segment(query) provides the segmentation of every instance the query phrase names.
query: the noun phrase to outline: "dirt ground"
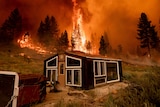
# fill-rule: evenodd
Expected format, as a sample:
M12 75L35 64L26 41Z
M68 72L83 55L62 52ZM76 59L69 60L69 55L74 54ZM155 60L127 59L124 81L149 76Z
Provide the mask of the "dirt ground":
M128 84L123 82L118 82L116 83L112 83L101 86L99 86L95 88L90 90L85 90L75 89L68 87L63 88L61 87L58 88L62 91L60 92L50 92L50 88L48 86L47 90L47 94L45 100L41 103L34 105L32 106L35 107L54 107L54 105L60 101L67 102L74 101L78 101L83 102L83 104L94 107L98 107L96 105L96 103L100 102L104 102L103 101L102 99L110 93L112 94L116 94L119 89L122 89L128 86Z

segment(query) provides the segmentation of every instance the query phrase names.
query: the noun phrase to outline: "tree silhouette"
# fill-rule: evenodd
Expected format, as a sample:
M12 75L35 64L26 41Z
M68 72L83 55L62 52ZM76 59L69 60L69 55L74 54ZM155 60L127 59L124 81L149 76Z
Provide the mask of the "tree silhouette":
M141 17L139 18L138 29L137 31L139 32L137 33L138 35L137 39L140 40L140 47L143 48L147 48L148 51L148 55L150 58L151 54L151 48L156 48L158 44L159 39L157 35L157 32L155 30L155 26L151 25L151 21L149 21L147 15L145 13L141 13Z
M102 55L106 55L107 53L107 45L105 41L103 36L102 35L100 41L99 54Z
M86 40L85 45L86 48L89 54L90 54L90 52L92 48L91 42Z
M104 32L103 36L104 34L104 38L106 45L107 54L111 53L112 49L112 48L110 44L109 39L107 33L108 32Z
M18 8L17 8L13 10L8 18L8 19L5 20L5 21L0 28L0 42L3 43L11 43L16 42L19 37L21 36L22 30L22 18L19 12Z
M60 38L59 39L59 45L62 49L63 47L63 50L68 48L69 46L68 34L66 30L65 29L64 33L62 33Z
M56 19L52 16L51 17L51 18L48 16L47 15L44 21L44 23L42 20L38 29L38 34L37 32L39 42L45 46L54 46L52 45L56 46L58 43L58 38L59 30Z

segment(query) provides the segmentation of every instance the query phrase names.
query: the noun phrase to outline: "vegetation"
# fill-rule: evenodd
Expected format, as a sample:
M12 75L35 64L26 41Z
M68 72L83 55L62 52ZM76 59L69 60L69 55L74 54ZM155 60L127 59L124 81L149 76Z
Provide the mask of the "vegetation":
M22 30L22 18L19 12L18 8L17 8L13 10L8 18L8 19L5 20L5 21L0 28L0 43L3 44L1 43L5 44L3 43L8 44L13 43L20 37Z
M160 105L160 88L159 84L160 80L160 73L159 67L143 66L138 66L127 64L123 64L124 68L124 76L123 81L127 81L129 85L128 87L123 90L121 90L115 95L111 94L108 96L107 97L104 103L103 102L104 107L142 107L159 107Z
M120 91L116 94L111 94L106 97L104 102L101 102L101 105L105 107L159 107L160 105L160 67L154 66L140 66L136 65L124 64L123 67L123 81L130 85L125 89ZM13 71L20 73L39 73L43 74L44 59L49 57L38 54L34 51L26 48L22 49L14 45L9 45L5 46L0 44L1 49L0 54L0 70ZM59 29L55 18L52 15L51 17L47 16L43 22L42 20L38 29L38 34L39 42L47 46L53 46L51 45L57 46L57 44L63 47L67 47L69 42L68 41L68 35L67 31L61 34L60 38L58 37L59 33ZM13 10L8 18L2 25L0 28L0 43L12 43L18 39L21 34L22 30L22 18L17 8ZM148 21L147 15L144 13L142 13L138 25L138 35L137 39L141 41L141 48L147 48L149 56L151 53L151 49L156 49L159 43L159 39L155 30L155 26L151 25L151 21ZM111 47L108 38L105 32L101 37L100 41L99 54L104 55L108 54L109 50ZM78 107L83 106L80 102L63 102L61 101L56 104L56 107ZM88 41L86 45L86 50L90 51L92 44L90 43L94 43L94 41L90 42ZM71 40L72 48L76 47L75 46L75 39L72 35ZM94 92L90 91L91 92L85 92L93 98L96 97ZM122 53L122 46L118 44L118 53ZM141 53L138 47L137 53ZM78 31L78 35L80 35L79 33Z
M59 45L57 45L61 47L60 50L66 50L69 46L68 34L66 30L65 29L64 33L61 33L61 38L60 36L58 43L59 41Z
M90 41L86 41L85 44L86 49L90 55L90 52L92 48L91 42Z
M101 36L100 42L99 53L99 54L104 56L105 55L107 54L107 45L104 39L104 36Z
M147 48L148 52L149 57L151 54L151 48L156 48L158 45L159 39L157 35L157 32L155 30L155 26L151 25L151 21L149 21L147 15L145 13L141 13L141 17L139 18L138 29L137 31L139 32L137 33L138 35L137 39L139 39L141 44L140 43L141 48Z
M45 46L57 46L58 42L56 41L58 41L59 29L57 23L57 22L54 16L48 17L50 16L46 16L45 21L44 19L44 23L42 20L38 29L38 34L37 32L39 42L43 44Z
M46 56L39 54L38 54L34 51L26 48L22 48L24 49L17 47L19 46L12 45L2 46L0 45L1 46L0 57L0 70L5 71L12 71L25 74L38 73L43 74L43 68L44 64L43 62L47 57L48 59L49 55L44 55Z

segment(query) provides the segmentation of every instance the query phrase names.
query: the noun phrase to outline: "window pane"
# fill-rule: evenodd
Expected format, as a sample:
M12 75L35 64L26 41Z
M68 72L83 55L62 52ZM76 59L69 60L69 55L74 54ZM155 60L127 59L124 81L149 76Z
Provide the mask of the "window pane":
M100 62L101 71L101 75L104 75L105 74L104 67L104 62Z
M80 61L72 58L68 58L67 56L67 66L80 66Z
M56 81L56 70L52 70L52 81Z
M80 70L74 70L74 84L76 85L80 85Z
M5 75L1 74L0 77L0 105L1 107L5 107L11 98L11 97L13 94L14 87L15 77L14 75ZM12 107L10 104L9 107Z
M51 70L47 70L47 75L48 73L47 77L47 81L50 81L51 79Z
M96 79L96 84L105 83L105 78L99 78L101 79Z
M67 70L67 84L72 84L72 71L71 70Z
M98 75L98 64L99 63L95 62L95 75Z
M56 66L56 58L54 59L49 62L48 61L48 66Z
M118 79L117 68L117 63L109 63L105 64L107 65L107 81L113 80L117 80Z

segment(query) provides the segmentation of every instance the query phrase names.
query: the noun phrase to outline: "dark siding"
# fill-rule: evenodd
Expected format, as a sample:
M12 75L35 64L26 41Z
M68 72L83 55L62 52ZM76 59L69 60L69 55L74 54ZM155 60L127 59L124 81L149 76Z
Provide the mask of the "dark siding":
M83 62L82 67L83 65L82 72L83 70L82 75L82 89L85 89L86 90L94 88L94 80L93 67L93 63L92 59L89 59L85 58L84 60L83 58Z
M122 72L122 61L118 61L119 67L120 80L121 82L122 80L122 75L123 77Z

